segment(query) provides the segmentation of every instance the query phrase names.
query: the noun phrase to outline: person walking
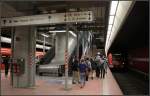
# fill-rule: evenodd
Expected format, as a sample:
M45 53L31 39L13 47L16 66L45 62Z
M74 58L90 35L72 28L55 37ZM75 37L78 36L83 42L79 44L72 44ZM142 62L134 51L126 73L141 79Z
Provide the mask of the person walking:
M95 58L95 60L94 60L96 64L96 77L99 78L100 72L100 56L98 54Z
M80 88L83 88L85 86L85 82L86 74L87 66L84 60L82 58L81 61L79 65L80 77L80 86L81 84Z
M90 58L86 58L85 63L87 64L86 77L86 81L88 81L89 75L91 71L92 67L91 69L91 63L89 59Z
M79 74L78 70L79 72L79 66L78 61L76 57L75 55L72 66L73 76L73 84L79 83L79 75L77 74Z
M101 55L100 60L100 64L101 62L100 67L100 78L102 79L104 75L104 70L105 72L104 67L104 61Z
M8 75L9 67L10 63L9 65L9 59L10 58L6 57L3 62L5 65L5 77L9 76Z
M107 73L108 64L108 60L105 56L104 59L104 65L105 73Z
M90 58L91 66L92 67L91 74L92 75L91 77L92 81L94 77L94 73L96 73L96 64L92 58Z
M105 74L107 71L107 63L105 58L104 55L102 55L100 61L101 59L100 63L101 61L100 70L100 78L104 79L105 78Z

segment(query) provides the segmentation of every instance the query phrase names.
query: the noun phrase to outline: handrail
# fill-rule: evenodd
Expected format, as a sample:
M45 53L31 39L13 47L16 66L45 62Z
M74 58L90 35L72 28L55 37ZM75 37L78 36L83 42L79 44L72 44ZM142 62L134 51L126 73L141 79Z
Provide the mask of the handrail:
M55 54L55 47L53 47L49 50L48 51L43 57L44 58L41 58L39 63L42 64L46 64L50 63L53 58L54 58Z

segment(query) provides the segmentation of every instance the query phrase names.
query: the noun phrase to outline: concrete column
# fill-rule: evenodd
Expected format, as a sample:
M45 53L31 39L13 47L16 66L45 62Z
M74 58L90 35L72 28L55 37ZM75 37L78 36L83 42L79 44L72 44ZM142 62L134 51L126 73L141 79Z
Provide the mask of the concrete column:
M14 37L15 31L13 26L11 29L11 49L14 49ZM13 67L12 63L13 65L12 58L13 60L13 56L12 54L10 58L12 60L10 62L11 66L10 64L11 71L10 75L11 73L11 84L13 87ZM11 50L11 53L14 54L14 52L15 51Z
M65 62L65 90L69 89L68 88L68 40L69 34L68 35L69 31L69 25L67 23L66 28L66 46L65 51L66 53L65 54L67 57L65 57L66 61Z
M31 87L35 86L35 54L36 46L35 48L36 42L36 32L34 27L24 26L20 27L16 27L15 30L14 38L13 42L14 46L13 51L13 62L15 62L15 59L20 58L24 58L25 60L25 70L24 74L20 76L16 76L16 75L17 74L13 73L14 78L13 76L13 87Z
M56 33L55 49L55 54L56 52L55 57L52 61L54 60L55 61L63 62L63 65L65 61L64 60L66 45L66 33ZM74 49L76 45L76 37L75 37L68 33L69 34L68 39L68 55L70 56Z

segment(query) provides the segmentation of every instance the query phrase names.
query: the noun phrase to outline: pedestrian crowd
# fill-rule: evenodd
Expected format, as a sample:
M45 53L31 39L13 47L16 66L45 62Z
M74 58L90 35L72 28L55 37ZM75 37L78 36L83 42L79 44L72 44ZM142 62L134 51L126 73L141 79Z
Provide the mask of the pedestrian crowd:
M107 67L108 65L107 60L105 56L99 53L97 53L95 57L92 58L91 56L90 58L86 56L83 58L80 59L82 60L78 60L76 56L74 56L72 63L72 67L73 77L72 82L73 80L73 84L78 84L76 83L80 84L80 88L83 88L84 87L86 83L89 79L90 77L93 80L95 78L99 79L98 78L102 79L105 78L105 74L107 73ZM95 75L96 73L96 77Z

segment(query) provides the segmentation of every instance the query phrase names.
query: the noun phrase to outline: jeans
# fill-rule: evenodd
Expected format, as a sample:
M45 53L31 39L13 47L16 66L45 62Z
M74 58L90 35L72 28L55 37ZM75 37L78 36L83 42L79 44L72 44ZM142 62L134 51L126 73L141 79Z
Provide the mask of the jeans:
M78 76L79 72L77 71L73 71L73 83L78 83L79 81L79 74Z
M80 80L81 86L84 86L85 84L85 78L86 76L85 71L84 73L80 73Z

